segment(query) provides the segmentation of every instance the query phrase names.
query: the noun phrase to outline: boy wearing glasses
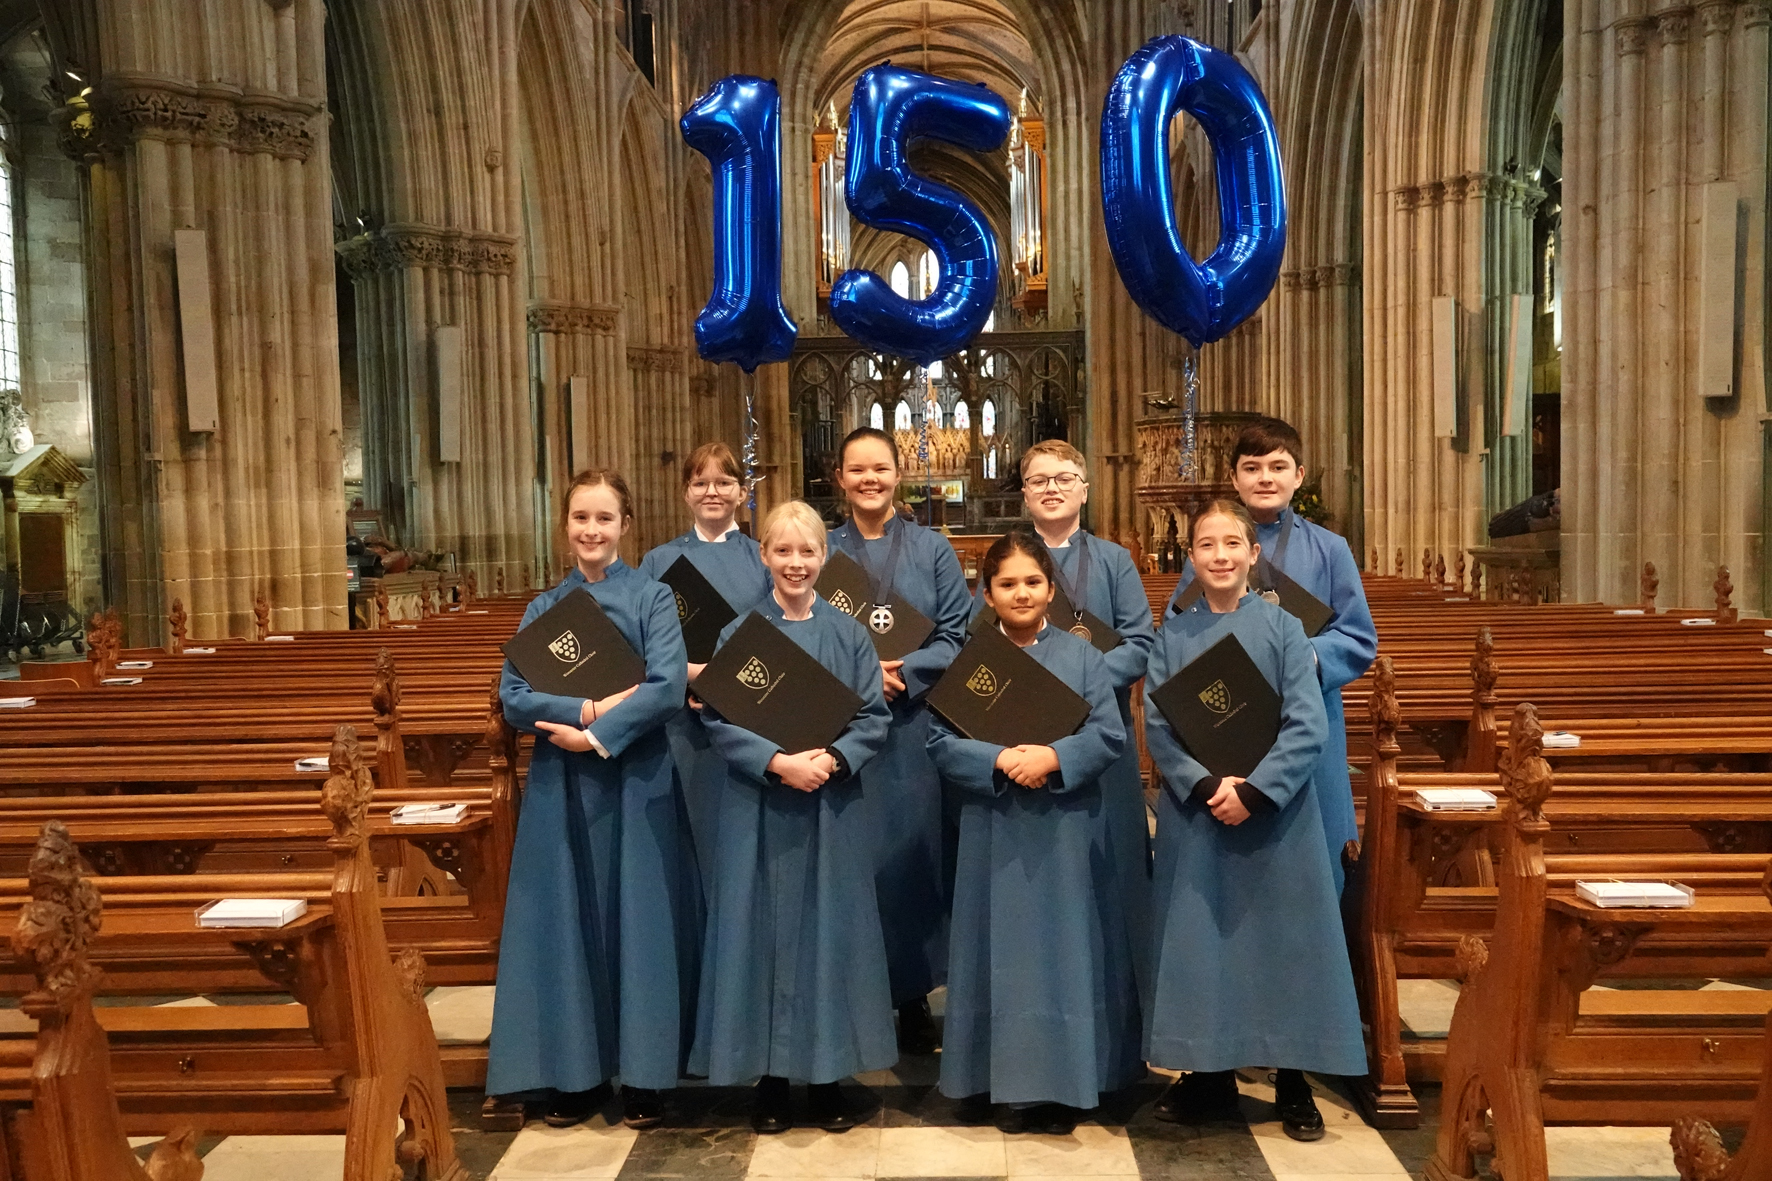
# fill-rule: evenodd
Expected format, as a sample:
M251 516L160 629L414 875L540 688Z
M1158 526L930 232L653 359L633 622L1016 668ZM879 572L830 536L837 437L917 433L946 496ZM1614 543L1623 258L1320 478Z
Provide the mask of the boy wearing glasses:
M1064 440L1043 440L1028 448L1020 462L1024 503L1037 534L1050 553L1059 586L1075 612L1087 612L1112 627L1122 641L1103 654L1112 681L1123 727L1133 734L1130 688L1143 677L1155 638L1149 602L1131 555L1124 547L1093 535L1079 525L1089 491L1085 457ZM1151 878L1149 831L1136 742L1127 742L1100 780L1105 812L1104 847L1099 851L1112 870L1117 890L1102 894L1102 924L1109 977L1129 972L1136 981L1139 1004L1148 1006ZM1141 1013L1109 1014L1110 1028L1142 1028ZM1082 619L1054 616L1048 622L1081 636ZM1120 1063L1109 1063L1104 1073L1109 1077L1125 1077ZM975 597L982 603L983 586Z
M1303 450L1300 434L1283 420L1264 416L1243 429L1232 450L1233 482L1239 498L1255 522L1261 557L1331 609L1334 615L1311 640L1328 720L1328 731L1313 778L1338 893L1345 883L1341 855L1347 841L1359 838L1349 776L1341 688L1363 674L1376 656L1377 636L1355 560L1344 537L1298 517L1289 505L1304 479ZM1164 614L1165 621L1177 612L1195 577L1191 561L1185 567ZM1251 574L1251 591L1267 591L1259 569Z

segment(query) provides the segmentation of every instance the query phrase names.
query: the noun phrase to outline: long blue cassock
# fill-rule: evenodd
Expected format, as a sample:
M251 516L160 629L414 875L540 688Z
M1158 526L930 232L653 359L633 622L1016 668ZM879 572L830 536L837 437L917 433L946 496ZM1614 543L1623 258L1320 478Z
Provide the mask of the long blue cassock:
M686 656L671 590L617 560L595 584L574 569L560 585L536 597L525 612L524 627L575 588L587 589L646 664L646 678L634 694L588 727L610 756L565 751L539 736L530 762L516 837L500 951L487 1079L488 1093L507 1094L538 1089L584 1091L619 1073L627 1086L665 1089L676 1085L693 1036L704 903L681 791L663 727L685 698ZM499 690L505 716L517 728L535 731L538 719L578 726L583 699L536 692L507 661Z
M942 785L928 753L929 714L921 699L950 665L965 639L971 610L964 575L950 542L940 534L894 515L882 539L864 540L852 521L831 532L831 541L871 571L885 571L894 531L903 531L902 553L893 578L894 601L909 603L936 625L922 647L906 657L901 672L907 688L890 706L892 722L885 747L861 776L875 844L876 885L895 1007L923 996L946 981L950 876L943 836Z
M1296 618L1250 593L1233 613L1213 614L1203 599L1167 619L1150 662L1147 684L1157 687L1227 634L1234 634L1283 701L1280 737L1247 779L1276 805L1232 827L1187 796L1208 771L1186 752L1154 703L1145 712L1147 746L1164 780L1157 825L1155 1005L1147 1015L1146 1058L1155 1065L1189 1071L1275 1066L1347 1075L1363 1074L1366 1061L1354 986L1313 774L1327 729L1309 641Z
M941 774L963 793L940 1088L955 1099L987 1091L996 1102L1055 1102L1093 1109L1101 1092L1118 1089L1144 1076L1136 980L1101 916L1115 912L1122 879L1099 855L1114 817L1106 799L1107 781L1127 740L1114 696L1112 671L1091 644L1049 625L1026 652L1090 703L1091 713L1077 733L1053 743L1061 767L1039 790L1020 787L994 766L1002 747L962 737L938 716L932 718L931 753Z
M700 1010L691 1070L716 1085L736 1085L767 1074L820 1084L891 1065L898 1057L873 877L871 822L856 775L808 793L789 788L764 770L780 747L707 709L701 714L712 744L730 768L721 792L718 850L712 872ZM864 626L819 598L808 621L789 621L772 594L753 607L862 697L864 704L834 744L854 771L868 767L886 740L889 714L882 692L877 656ZM722 644L738 626L737 620L722 636Z
M737 531L729 532L721 542L706 542L694 530L650 550L640 562L640 572L657 580L680 556L686 556L742 618L759 599L770 592L771 580L761 561L759 543ZM684 792L699 865L707 868L713 864L719 791L725 780L725 762L711 749L704 727L685 705L667 722L667 737Z
M1257 540L1264 556L1273 562L1282 528L1293 530L1281 570L1335 612L1330 621L1311 642L1318 659L1317 678L1323 695L1329 735L1323 746L1314 777L1337 893L1345 885L1341 855L1346 842L1359 837L1348 767L1342 687L1360 677L1371 665L1377 652L1377 636L1356 563L1344 537L1304 520L1288 507L1274 523L1257 523ZM1164 613L1169 619L1177 599L1195 577L1191 562L1184 563L1182 575Z
M1085 546L1089 555L1089 583L1080 606L1113 626L1125 641L1105 656L1127 740L1100 782L1107 820L1102 832L1101 855L1112 868L1118 883L1117 893L1103 895L1103 926L1114 971L1130 971L1138 982L1138 999L1148 1006L1150 979L1150 918L1152 866L1148 818L1137 745L1132 736L1131 687L1144 676L1155 637L1149 601L1129 552L1125 548L1077 529L1063 546L1048 551L1067 585L1077 578ZM983 585L975 592L975 603L983 604ZM1067 631L1071 621L1054 620Z

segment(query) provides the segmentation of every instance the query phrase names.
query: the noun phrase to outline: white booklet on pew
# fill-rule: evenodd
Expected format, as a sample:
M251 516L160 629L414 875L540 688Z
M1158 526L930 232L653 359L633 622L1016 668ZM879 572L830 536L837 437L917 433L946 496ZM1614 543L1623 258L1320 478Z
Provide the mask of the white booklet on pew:
M123 670L146 670L153 668L153 662L144 660L119 661L114 667Z
M1415 791L1416 796L1421 805L1429 811L1487 811L1496 807L1497 799L1495 795L1485 790L1472 788L1422 788Z
M211 928L275 928L284 926L305 914L308 906L305 900L295 899L233 898L220 900L199 909L196 913L199 926Z
M1581 743L1580 736L1572 732L1560 731L1548 731L1543 734L1543 747L1547 749L1571 749L1578 748Z
M293 642L295 636L291 635L268 635L264 638L266 642Z
M396 825L452 824L461 820L467 812L467 805L460 803L446 804L410 804L398 806L391 811L391 820Z
M108 686L124 686L139 685L144 681L141 677L114 676L101 679L100 684Z
M1687 908L1694 904L1694 890L1683 885L1662 881L1609 881L1578 881L1576 887L1577 894L1582 900L1599 907L1651 908Z
M214 647L186 647L182 649L182 654L186 655L199 654L214 654L216 650Z
M1715 626L1716 620L1712 618L1700 617L1693 617L1680 619L1681 624L1687 626Z
M34 707L37 699L33 696L24 696L22 697L8 697L0 698L0 709L22 709Z
M330 770L329 756L312 756L299 758L294 761L295 770L301 773L326 772Z

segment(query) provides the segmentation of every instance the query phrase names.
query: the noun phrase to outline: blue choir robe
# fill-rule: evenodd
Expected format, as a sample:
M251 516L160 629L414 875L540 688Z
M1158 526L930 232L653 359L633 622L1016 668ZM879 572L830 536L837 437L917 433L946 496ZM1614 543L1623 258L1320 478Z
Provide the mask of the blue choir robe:
M772 594L753 607L863 698L863 705L835 742L853 774L808 793L788 787L765 769L780 747L705 708L700 716L728 771L720 796L719 845L711 871L701 999L691 1070L715 1085L736 1085L769 1075L821 1084L892 1065L898 1058L873 874L871 820L856 773L869 767L886 740L889 723L876 654L864 625L819 598L810 619L790 622ZM741 620L721 635L724 644Z
M1118 881L1117 893L1102 895L1103 921L1116 971L1129 971L1138 982L1140 999L1148 1004L1150 976L1150 910L1152 866L1148 814L1130 703L1132 686L1144 677L1155 636L1148 596L1128 550L1114 543L1089 534L1084 542L1090 554L1088 584L1078 605L1111 625L1125 641L1104 656L1127 739L1114 763L1100 778L1106 818L1100 852ZM1079 528L1063 546L1047 549L1062 577L1071 582L1078 576L1084 530ZM983 585L975 593L975 602L983 604ZM1073 621L1053 620L1068 631Z
M535 597L524 614L524 627L577 587L589 591L646 665L646 678L632 695L588 727L609 754L567 752L538 736L530 763L519 818L501 940L486 1089L496 1095L550 1088L567 1092L588 1090L618 1073L626 1085L652 1089L675 1087L692 1040L704 904L684 803L663 727L684 701L686 657L672 591L617 560L595 584L575 569L557 586ZM517 728L535 732L540 719L579 727L583 699L536 692L507 661L499 690L505 716Z
M1376 656L1378 638L1355 560L1344 537L1303 519L1288 507L1275 523L1257 524L1257 539L1264 557L1274 560L1282 527L1293 530L1281 571L1333 610L1332 618L1311 642L1317 657L1317 674L1328 722L1328 733L1313 777L1338 893L1345 883L1341 854L1346 843L1359 837L1348 767L1346 729L1341 689L1364 674ZM1164 614L1168 619L1180 594L1194 579L1193 567L1187 562Z
M1115 913L1121 878L1099 855L1114 817L1106 799L1106 780L1127 743L1108 664L1090 644L1049 624L1025 652L1089 702L1091 713L1077 732L1052 744L1061 767L1037 790L1019 786L994 765L1004 747L963 737L938 716L932 718L931 754L944 779L962 794L940 1087L955 1099L987 1091L997 1103L1058 1102L1085 1109L1096 1107L1101 1092L1119 1089L1143 1077L1137 983L1103 916Z
M639 564L641 572L656 580L680 558L685 555L742 618L760 598L770 593L772 582L761 560L759 543L734 529L718 542L706 542L694 529L649 551ZM667 736L685 797L699 864L704 867L712 865L719 791L725 780L725 762L712 750L700 720L685 705L667 722Z
M1147 747L1163 779L1156 834L1154 1007L1147 1013L1145 1055L1152 1064L1185 1071L1270 1066L1349 1075L1364 1074L1366 1061L1356 996L1314 776L1327 728L1310 644L1297 618L1249 593L1234 612L1213 614L1203 598L1166 620L1150 662L1147 682L1155 689L1227 634L1234 634L1283 702L1278 740L1247 778L1272 803L1235 827L1223 824L1189 794L1209 772L1182 747L1161 711L1153 705L1145 713Z
M909 603L936 625L920 649L907 655L900 671L907 689L891 704L891 724L885 746L860 777L875 844L876 885L895 1007L911 1002L945 983L951 880L951 840L944 839L944 804L941 783L928 753L929 715L921 699L946 670L964 642L971 612L964 574L949 540L935 531L895 516L882 539L864 540L852 521L831 532L831 546L845 550L867 569L884 571L894 530L904 531L902 551L894 579L894 601Z

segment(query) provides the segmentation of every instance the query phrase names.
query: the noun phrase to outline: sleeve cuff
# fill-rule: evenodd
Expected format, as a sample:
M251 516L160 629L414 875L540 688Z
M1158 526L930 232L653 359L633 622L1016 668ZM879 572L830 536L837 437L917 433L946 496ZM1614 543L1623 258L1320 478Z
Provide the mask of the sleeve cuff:
M1205 807L1218 789L1222 777L1213 775L1207 775L1196 782L1189 793L1189 798Z
M600 756L606 759L610 758L609 752L594 733L587 726L584 731L591 745L592 750Z
M1246 811L1253 815L1262 812L1274 811L1276 806L1270 797L1266 796L1261 790L1251 783L1244 781L1235 787L1239 799Z

